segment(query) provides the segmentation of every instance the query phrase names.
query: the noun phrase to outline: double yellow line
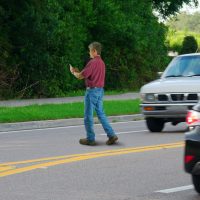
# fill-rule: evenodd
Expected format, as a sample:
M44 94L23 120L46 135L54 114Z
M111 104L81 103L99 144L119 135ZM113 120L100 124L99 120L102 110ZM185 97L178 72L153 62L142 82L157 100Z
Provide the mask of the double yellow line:
M183 147L184 143L182 142L176 142L178 143L163 144L151 146L138 147L134 148L126 148L120 149L95 152L80 154L76 154L63 156L51 157L38 159L21 161L13 162L9 162L0 164L0 177L8 176L11 175L25 172L30 171L36 169L45 168L62 164L69 163L96 158L111 156L119 155L142 152L160 150L165 149L178 148ZM28 166L20 167L16 167L16 165L20 165L29 164L32 163L32 165Z

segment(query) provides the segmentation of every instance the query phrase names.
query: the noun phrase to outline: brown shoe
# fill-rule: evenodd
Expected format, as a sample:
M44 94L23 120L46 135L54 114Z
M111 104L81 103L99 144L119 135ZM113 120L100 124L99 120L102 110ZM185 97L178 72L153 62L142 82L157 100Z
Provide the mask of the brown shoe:
M94 141L90 141L86 138L82 138L84 139L80 139L79 142L80 144L84 145L95 146L96 144L96 142Z
M110 145L115 144L118 139L119 138L115 135L116 136L109 137L109 138L106 143L108 145Z

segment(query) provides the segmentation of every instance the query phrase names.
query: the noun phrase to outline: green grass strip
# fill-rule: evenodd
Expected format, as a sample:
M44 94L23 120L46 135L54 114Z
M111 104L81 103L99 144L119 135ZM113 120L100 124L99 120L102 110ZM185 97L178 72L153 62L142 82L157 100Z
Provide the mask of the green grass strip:
M15 122L35 121L44 120L64 119L73 118L82 118L84 114L84 103L82 102L74 102L76 103L55 104L35 105L20 107L0 107L0 123ZM139 109L139 105L140 101L141 100L138 99L134 100L128 100L104 101L104 106L105 112L107 116L122 115L135 114L140 112Z

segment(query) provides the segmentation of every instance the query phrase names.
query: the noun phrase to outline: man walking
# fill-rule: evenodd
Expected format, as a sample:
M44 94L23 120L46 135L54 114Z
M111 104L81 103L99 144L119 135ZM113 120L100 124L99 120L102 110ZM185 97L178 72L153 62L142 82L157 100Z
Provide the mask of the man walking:
M115 143L118 139L114 131L110 125L106 116L103 109L104 84L105 80L105 65L102 59L101 58L101 50L102 48L100 43L98 42L94 42L89 45L89 52L91 60L87 63L84 69L80 72L77 69L70 66L70 70L71 72L76 78L81 79L85 79L86 89L84 103L85 106L84 111L84 123L87 136L86 138L80 139L79 143L83 145L92 145L90 146L96 145L95 138L93 118L93 110L95 109L96 112L99 120L101 123L106 133L107 133L108 139L106 143L107 145L111 145Z

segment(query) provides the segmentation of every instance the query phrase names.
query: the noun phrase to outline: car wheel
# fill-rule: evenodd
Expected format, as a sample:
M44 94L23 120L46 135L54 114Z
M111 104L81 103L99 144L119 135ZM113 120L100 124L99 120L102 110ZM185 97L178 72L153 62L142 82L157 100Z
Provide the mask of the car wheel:
M199 193L200 193L200 175L192 175L192 179L194 186L195 190Z
M162 131L164 127L164 123L165 123L162 119L154 118L146 118L146 122L148 129L152 132L160 132Z

